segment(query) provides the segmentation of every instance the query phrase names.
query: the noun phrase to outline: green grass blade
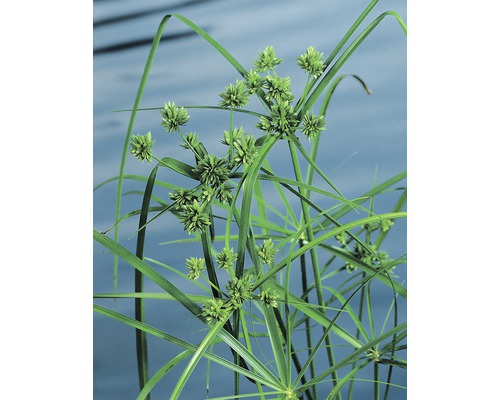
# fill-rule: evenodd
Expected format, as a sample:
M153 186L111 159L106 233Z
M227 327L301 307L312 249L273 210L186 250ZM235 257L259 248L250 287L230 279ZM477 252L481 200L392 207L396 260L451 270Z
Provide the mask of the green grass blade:
M195 173L193 171L194 168L188 164L170 157L165 157L161 159L160 167L161 166L167 167L180 174L199 181L199 176Z
M145 188L139 221L138 231L136 246L136 257L142 260L144 255L144 249L146 234L146 225L149 207L156 177L158 165L151 172ZM142 390L149 379L148 372L147 337L143 331L136 329L136 348L138 367L138 372L140 389ZM135 298L135 319L141 322L145 322L145 315L144 302L142 298ZM135 291L140 294L143 290L144 282L144 277L140 270L135 269ZM149 400L149 395L146 399Z
M122 259L141 272L160 287L173 296L194 315L202 319L202 309L181 291L174 285L147 264L125 248L111 239L94 229L93 232L94 239L113 253L113 254Z
M170 360L157 371L145 385L139 394L136 400L145 400L148 398L151 391L162 378L174 367L190 355L191 355L193 351L185 350Z
M341 360L336 362L334 366L326 369L308 382L306 385L303 385L297 389L296 393L299 395L305 391L309 387L317 384L330 375L334 370L338 370L343 367L352 363L361 357L366 351L392 336L396 333L406 330L407 325L406 321L399 326L395 327L376 338L359 348L355 350L345 358Z
M281 333L276 320L273 310L269 307L263 306L263 313L265 317L267 330L268 330L269 337L278 373L280 380L285 386L289 386L289 376L287 364L283 348L283 342L281 337Z
M94 305L94 311L125 324L134 328L140 329L147 333L190 351L191 353L195 353L198 347L158 329L121 314L98 305ZM205 351L204 357L211 361L216 363L226 368L263 384L276 390L282 390L282 387L273 375L269 373L268 376L272 378L269 380L253 372L239 366L217 355ZM254 370L267 371L266 367L260 364L258 360L254 364L258 366ZM233 337L222 329L218 335L227 338ZM243 346L238 347L239 342L232 344L239 349L241 354L245 354Z
M406 212L398 212L394 213L387 213L368 217L344 224L329 231L322 235L317 237L313 240L294 252L291 256L290 260L294 260L310 250L312 248L341 233L363 225L382 220L404 218L406 217ZM254 288L258 288L262 284L273 276L286 266L288 260L283 260L271 269L263 276L256 280L254 284ZM346 251L339 249L343 255L345 255L350 259L354 259ZM373 270L369 271L373 273Z
M210 330L204 339L198 347L196 351L185 368L171 394L170 399L173 400L177 400L189 378L193 372L196 366L208 348L216 338L218 334L223 328L226 321L224 320L216 323Z
M351 56L382 20L387 16L393 16L397 19L406 35L406 26L399 15L393 11L389 11L381 14L364 29L360 34L348 47L328 71L321 79L321 80L312 92L304 104L299 113L299 119L315 104L330 82L339 71L340 69Z

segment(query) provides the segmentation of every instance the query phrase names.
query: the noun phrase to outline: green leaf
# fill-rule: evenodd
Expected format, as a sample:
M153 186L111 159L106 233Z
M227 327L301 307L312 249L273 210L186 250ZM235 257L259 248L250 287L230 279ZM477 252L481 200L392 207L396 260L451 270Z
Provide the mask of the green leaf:
M217 323L212 327L204 339L199 346L178 380L176 385L170 397L171 400L177 400L179 397L187 381L193 372L196 366L200 360L204 355L207 349L215 339L220 331L223 329L226 320Z
M194 315L203 320L202 313L202 309L174 285L160 274L140 259L116 242L94 229L93 232L94 239L109 250L114 254L125 261L138 270L163 289L174 297Z

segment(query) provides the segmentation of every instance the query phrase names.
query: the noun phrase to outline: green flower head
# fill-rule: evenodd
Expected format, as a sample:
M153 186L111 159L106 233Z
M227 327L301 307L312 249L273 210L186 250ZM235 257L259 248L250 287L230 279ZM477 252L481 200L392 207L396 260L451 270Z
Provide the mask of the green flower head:
M227 164L227 161L214 155L206 155L196 166L193 170L199 177L201 183L214 187L218 187L228 180L230 171Z
M216 255L216 260L220 268L227 270L233 267L235 262L237 258L237 256L234 252L233 248L229 249L230 248L225 247L221 252Z
M354 248L354 255L357 259L362 261L363 263L371 265L374 260L374 257L368 248L367 247L370 247L374 253L375 251L374 247L369 245L365 246L360 245L359 243L355 243Z
M260 295L260 299L266 307L272 307L277 308L277 301L279 297L273 289L266 289L262 291Z
M302 131L306 137L310 140L320 133L320 131L325 130L325 123L324 116L315 116L314 114L307 112L304 117Z
M278 249L274 247L274 242L273 244L272 238L267 238L260 246L256 246L257 253L265 264L269 265L269 266L273 264L275 255L277 254L279 250Z
M199 230L201 231L211 224L209 216L208 216L201 205L195 200L193 203L182 206L182 212L180 216L180 220L184 225L184 230L191 234Z
M299 122L293 107L286 101L279 100L271 106L271 112L270 117L260 117L260 123L256 125L258 128L268 132L287 133L291 134L297 129Z
M390 220L385 219L380 222L380 227L382 231L382 232L386 232L390 230L390 229L394 223L394 222Z
M232 132L226 131L224 131L224 138L221 142L225 145L231 145L231 138L233 143L237 140L242 138L246 133L243 127L238 127L240 128L234 128L230 131Z
M325 67L323 60L324 56L323 53L318 52L315 47L310 46L306 50L306 52L297 58L297 60L299 67L310 74L315 79L322 74Z
M243 164L250 165L259 154L259 147L255 145L256 140L253 136L249 135L244 135L243 137L238 139L234 141L234 149L235 151L234 162L239 166Z
M228 204L232 202L233 196L231 192L233 188L230 184L224 183L222 185L218 187L215 194L218 201L224 204Z
M194 149L199 143L199 139L197 134L193 132L189 132L183 140L183 143L180 144L180 146L186 149Z
M259 75L257 71L253 70L250 70L248 74L245 76L246 80L246 86L248 90L249 94L254 94L259 91L258 90L262 88L265 79Z
M281 63L282 59L276 58L275 52L272 46L268 46L262 52L258 54L258 58L254 62L254 69L258 72L264 72L274 70L275 66Z
M265 95L265 99L268 101L278 100L285 101L290 103L293 101L294 97L291 91L291 81L289 77L281 78L274 73L274 76L267 75L263 85L267 92Z
M202 315L206 318L207 323L218 322L225 320L228 317L229 313L222 299L211 299L204 303L203 308Z
M379 362L380 360L380 354L376 347L372 347L366 351L366 353L368 357L369 358L375 362Z
M161 125L168 131L166 132L179 131L179 127L186 124L189 118L187 111L182 107L177 107L174 102L170 103L170 102L165 104L164 108L160 112L162 117L162 121Z
M241 307L245 301L250 300L252 297L253 288L252 285L253 275L248 274L238 278L236 277L232 280L227 283L226 287L228 291L229 297L229 303L232 308L236 309Z
M219 104L223 107L238 108L245 106L249 101L249 93L247 90L244 82L237 79L235 85L231 84L225 88L225 92L220 93L219 95L222 99Z
M344 231L339 234L335 236L336 239L340 244L345 245L347 244L347 235L345 231Z
M205 261L203 258L190 257L192 258L186 259L186 267L189 269L188 278L192 280L197 280L204 269L204 265Z
M142 162L146 160L151 163L153 157L152 149L154 142L151 136L151 132L149 132L145 135L131 135L131 148L130 153Z
M169 196L173 202L174 206L177 210L181 209L183 206L194 203L192 202L196 200L197 200L197 196L194 194L192 190L187 190L182 188L178 188L175 192L169 193Z
M215 191L211 186L204 185L201 189L200 193L198 197L201 203L202 202L208 202L213 198Z

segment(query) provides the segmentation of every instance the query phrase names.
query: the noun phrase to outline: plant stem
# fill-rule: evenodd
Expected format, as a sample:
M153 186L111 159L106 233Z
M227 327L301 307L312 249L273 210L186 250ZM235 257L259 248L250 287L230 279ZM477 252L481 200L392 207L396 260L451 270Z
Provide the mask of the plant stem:
M317 297L320 311L325 315L325 305L319 266L317 255L316 248L311 248L310 252L313 271ZM310 224L310 217L309 208L306 202L302 198L300 199L304 224L307 224L306 233L308 242L311 242L314 238L313 230ZM303 183L303 181L297 154L292 142L288 141L292 162L296 180L300 183ZM334 365L333 349L329 333L325 338L326 349L330 367ZM336 384L337 380L337 374L334 370L332 374L333 383ZM299 193L305 196L304 188L298 187ZM337 397L341 399L340 392Z

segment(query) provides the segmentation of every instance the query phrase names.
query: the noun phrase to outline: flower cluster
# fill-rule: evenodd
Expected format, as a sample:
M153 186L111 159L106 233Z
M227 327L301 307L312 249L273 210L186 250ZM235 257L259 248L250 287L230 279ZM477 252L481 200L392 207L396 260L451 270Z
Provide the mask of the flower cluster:
M241 138L235 140L233 144L235 153L233 161L239 166L243 164L250 165L259 154L259 147L255 145L256 141L252 135L245 135Z
M272 307L277 308L277 301L279 297L273 289L264 289L260 294L260 299L266 307Z
M216 189L215 193L217 200L223 204L228 204L232 201L233 197L231 191L233 188L232 186L226 183L224 183Z
M261 77L258 72L254 70L250 70L248 74L245 77L246 81L245 84L248 90L248 94L253 94L257 93L261 88L262 90L263 83L264 85L265 78Z
M245 106L249 101L249 93L244 82L237 79L235 85L231 84L224 89L226 90L218 95L223 99L219 103L221 107L239 108Z
M197 280L204 269L204 265L205 261L203 258L190 257L192 258L186 259L186 267L189 269L188 278L192 280Z
M199 143L199 139L197 134L193 132L189 132L185 138L183 138L184 142L180 144L180 146L186 149L192 149L196 148Z
M380 360L380 356L381 356L379 352L376 348L377 347L372 347L366 351L367 356L372 360L375 362L379 362Z
M179 131L180 127L181 126L186 124L189 118L187 111L182 107L177 107L174 102L170 103L170 102L165 104L163 109L160 112L162 119L161 125L168 131L166 132Z
M226 284L226 288L228 291L229 298L228 300L228 304L231 308L236 309L240 308L244 302L252 298L253 287L252 285L253 275L249 274L244 275L240 278L235 277Z
M354 248L354 256L363 263L371 265L372 264L374 249L371 252L367 247L371 247L372 246L366 245L368 246L366 247L359 244L360 243L355 243Z
M146 160L151 163L153 157L152 149L154 142L151 136L151 132L149 132L145 135L131 135L131 148L130 153L142 162Z
M340 244L345 245L347 244L347 235L345 231L344 231L339 234L335 236L336 239Z
M258 72L266 72L272 70L274 70L275 66L281 63L282 59L277 58L273 47L268 45L263 51L258 54L258 58L254 62L254 69Z
M269 117L261 116L257 127L262 130L269 133L276 132L280 134L285 133L291 134L297 129L299 122L293 107L288 102L279 100L271 106L271 112Z
M374 246L367 245L367 247L361 246L358 242L354 246L354 256L362 262L379 268L381 264L390 260L387 252L383 251L376 251ZM393 266L391 270L395 267Z
M280 78L275 72L273 76L267 75L264 82L263 87L268 91L265 95L265 99L270 102L274 100L275 101L284 101L290 103L293 101L294 97L291 91L291 82L290 77Z
M313 138L323 130L325 130L325 121L323 115L317 116L311 113L307 112L304 117L303 122L302 130L307 139L311 140Z
M226 247L223 250L216 255L216 262L218 263L219 267L225 270L227 270L233 267L235 262L237 258L236 254L234 252L233 248L230 249Z
M260 246L256 246L256 250L259 256L262 260L264 264L269 265L269 266L273 264L275 255L277 254L279 250L278 249L274 247L274 242L273 244L272 238L267 238Z
M205 318L208 323L215 322L219 322L224 320L228 317L229 313L227 309L225 304L222 299L216 298L218 299L211 299L204 303L203 308L202 314Z
M169 196L173 202L174 206L176 210L182 209L182 207L193 203L197 198L196 194L191 190L187 190L182 188L178 188L175 192L169 193Z
M199 204L197 200L194 200L191 204L187 204L182 206L182 212L180 216L180 220L184 225L184 230L191 234L199 230L202 231L211 224L210 219L203 207Z
M230 170L227 164L227 160L218 157L212 154L205 156L196 166L193 170L194 173L198 175L201 183L212 186L212 187L216 188L222 185L229 177Z
M310 46L305 50L307 51L296 59L300 68L307 72L316 79L320 75L322 74L325 67L323 60L324 56L323 53L318 52L315 47Z

